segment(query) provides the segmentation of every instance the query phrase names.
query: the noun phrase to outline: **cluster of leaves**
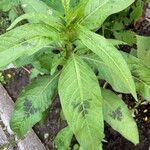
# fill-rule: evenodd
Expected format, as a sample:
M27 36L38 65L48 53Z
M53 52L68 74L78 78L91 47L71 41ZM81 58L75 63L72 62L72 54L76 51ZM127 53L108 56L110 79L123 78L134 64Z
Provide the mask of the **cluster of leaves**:
M137 97L136 90L149 101L149 75L149 67L145 61L145 53L148 61L149 57L149 48L144 44L139 43L138 52L138 59L135 55L129 57L127 54L119 52L115 46L118 41L107 39L100 35L93 32L99 30L107 17L124 9L132 4L134 0L84 0L50 0L52 1L44 0L20 0L23 7L25 14L16 19L9 28L10 31L0 36L0 69L4 70L8 65L12 64L18 67L28 64L32 64L36 69L45 74L38 78L25 88L19 96L15 106L15 110L11 120L11 127L18 137L23 137L29 130L34 125L42 119L43 114L50 105L58 92L61 104L64 116L69 126L65 128L58 134L55 140L58 149L68 149L73 135L74 134L80 145L80 149L91 150L102 149L102 142L104 138L104 119L114 129L135 144L139 143L139 138L137 126L130 112L124 102L113 92L100 87L98 79L107 81L115 91L122 93L131 93L137 101ZM21 20L28 20L27 24L14 28ZM139 36L137 41L140 42ZM133 60L134 64L130 64ZM99 78L95 75L98 74ZM132 128L132 134L130 131Z
M144 17L144 10L143 12L144 5L145 3L150 2L149 0L136 0L132 5L121 12L120 13L111 15L105 22L102 26L102 31L101 31L103 35L108 38L113 37L116 39L126 42L128 44L136 44L136 34L133 30L133 27L140 18Z
M20 0L1 0L0 3L0 10L1 10L5 12L9 12L8 15L9 15L9 19L11 22L15 20L17 18L20 13L19 7L18 7L20 3Z
M150 57L150 44L149 46L150 37L138 36L136 36L137 42L137 50L133 49L130 53L131 54L123 53L122 54L128 64L129 67L133 77L136 85L136 89L139 94L145 99L149 101L150 101L150 61L149 63Z
M0 83L5 84L6 83L3 75L1 71L0 73Z

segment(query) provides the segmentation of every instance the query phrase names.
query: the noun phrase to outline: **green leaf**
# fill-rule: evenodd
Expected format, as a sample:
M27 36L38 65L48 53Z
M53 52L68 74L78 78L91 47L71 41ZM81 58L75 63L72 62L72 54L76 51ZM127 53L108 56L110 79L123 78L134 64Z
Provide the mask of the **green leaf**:
M57 10L55 11L62 13L60 14L64 14L64 10L62 5L61 0L41 0L44 2L50 7L54 10Z
M71 25L76 25L76 21L77 22L84 16L84 12L86 5L88 1L89 0L83 0L85 1L80 1L76 7L75 5L75 8L70 9L70 11L67 16L66 19L67 25L73 24Z
M139 143L139 136L138 129L136 123L132 117L132 116L127 107L125 103L116 95L112 92L108 90L104 90L103 88L102 93L102 94L104 102L104 119L111 127L117 131L127 139L136 145L137 144ZM132 129L132 133L131 131Z
M32 13L28 13L23 15L22 15L15 20L7 30L9 30L13 28L21 21L27 19L32 19L33 22L44 23L49 26L53 29L57 31L58 29L58 31L62 30L63 25L62 24L60 18L52 16L48 15L50 16L43 14Z
M150 101L150 70L147 66L143 65L141 61L139 61L141 60L135 57L130 54L123 52L122 53L122 54L124 58L128 64L129 67L131 71L133 78L134 78L137 92L147 100Z
M43 48L43 47L47 45L51 42L48 38L40 37L36 37L29 40L26 40L16 45L11 47L4 51L0 52L0 67L3 67L14 61L18 58L22 56L29 56L35 53L39 50Z
M138 6L134 7L134 8L132 12L130 14L130 19L134 21L135 22L141 17L143 12L144 2L140 0L138 2L140 3L136 5Z
M143 99L144 98L148 101L150 102L150 86L146 83L141 80L137 79L136 86L136 88L138 92L142 97L143 95Z
M109 42L103 37L90 31L83 27L79 26L78 27L78 36L84 45L92 51L99 56L99 58L103 60L103 62L113 70L113 75L115 75L118 77L118 81L120 81L120 84L124 85L124 93L132 93L132 94L136 100L137 99L135 87L134 81L133 81L130 70L129 69L127 64L118 50Z
M11 6L11 0L1 0L0 3L0 10L7 11L11 8L12 4Z
M6 65L20 57L26 57L31 55L35 53L39 50L51 43L56 41L59 40L59 34L55 34L58 33L54 31L43 24L26 24L8 32L7 33L0 36L0 67L2 67Z
M34 78L36 78L40 75L42 74L38 69L34 68L33 68L30 73L29 78L31 82Z
M61 0L62 3L65 11L65 15L67 15L69 13L70 9L70 0Z
M60 54L55 55L52 60L51 69L50 73L51 71L51 75L55 73L59 65L60 65L64 66L63 65L66 60L65 59L64 53L60 53Z
M134 1L135 0L127 0L129 1L125 0L89 0L89 1L86 7L84 17L81 19L80 24L87 26L88 28L92 30L100 28L100 27L106 18L112 14L116 13L126 8L131 5Z
M48 37L52 40L56 40L59 36L58 32L57 32L43 24L27 24L23 25L12 30L0 36L0 52L9 48L16 45L17 44L26 40L28 40L32 38L40 36L44 37ZM29 33L30 31L30 35Z
M118 40L114 39L106 39L114 45L112 46L116 46L121 45L123 44L125 45L128 44L123 41Z
M39 71L46 70L47 70L47 74L48 72L49 74L52 67L50 66L52 66L53 56L54 58L56 54L54 54L50 48L46 48L48 49L45 49L41 52L43 53L40 53L35 56L36 60L36 62L39 62L40 67L38 68L37 66L37 69L41 70ZM34 65L34 67L36 67L36 63L32 65Z
M120 32L122 31L118 32L114 32L114 35L116 39L126 42L128 44L135 44L136 42L136 36L135 32L130 31L126 31Z
M52 51L52 48L49 46L46 47L41 49L41 50L30 56L24 56L19 58L15 61L12 63L18 68L19 68L23 66L28 64L32 64L35 68L39 70L40 72L49 73L51 69L53 57L55 57L56 53L55 55Z
M150 69L143 65L142 64L139 60L139 63L135 65L137 66L133 67L133 70L130 70L133 72L133 76L135 80L136 86L136 88L137 92L147 100L150 101Z
M57 87L58 75L60 74L55 74L54 76L48 77L42 77L39 79L35 81L26 87L24 91L22 91L22 92L17 100L16 104L15 105L15 110L12 117L11 122L11 127L14 132L20 137L22 137L27 133L29 129L31 129L33 125L34 125L41 120L42 116L42 112L44 112L49 106L52 102L52 100L56 91Z
M81 146L82 147L87 150L97 150L102 149L102 145L101 142L104 136L103 134L104 130L104 127L102 111L102 101L100 89L97 79L95 75L88 65L81 59L77 56L76 55L72 55L65 66L63 70L59 79L58 89L62 107L64 115L68 123L70 128L75 135L77 139Z
M92 54L88 54L88 55L81 56L82 59L86 61L86 62L90 64L91 67L94 67L94 69L97 69L99 73L99 78L105 80L111 85L114 90L118 92L122 92L126 91L126 87L124 87L124 83L120 82L120 80L118 80L118 76L117 76L113 73L113 71L114 73L113 68L110 67L96 55L93 52Z
M40 0L21 0L21 3L23 8L26 13L32 13L30 12L34 13L33 12L37 13L48 14L52 14L53 13L52 9L43 2Z
M73 136L73 132L71 131L69 127L66 127L64 128L60 131L59 132L54 140L55 146L58 150L69 150L70 148L71 141Z
M70 4L72 8L73 6L73 8L78 5L78 4L80 0L70 0Z
M137 53L138 57L142 62L142 63L148 67L149 69L150 67L150 43L149 45L150 41L150 37L141 36L137 36L137 46L138 48Z
M12 10L9 11L9 19L11 22L11 23L17 18L19 14L18 15L17 9L18 8L14 7L10 9Z
M26 57L23 56L19 58L14 61L13 60L13 65L17 68L19 68L26 65L31 64L35 61L34 58L35 60L34 55L34 54L30 56L24 56ZM35 52L35 54L36 54L36 53Z

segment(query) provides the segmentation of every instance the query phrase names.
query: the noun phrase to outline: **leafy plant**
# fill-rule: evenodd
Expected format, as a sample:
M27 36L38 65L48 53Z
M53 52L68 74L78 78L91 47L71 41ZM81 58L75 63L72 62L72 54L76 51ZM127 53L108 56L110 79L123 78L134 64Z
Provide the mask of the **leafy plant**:
M144 9L143 11L144 5L145 3L149 1L147 0L136 0L132 5L121 12L117 14L114 14L107 18L107 19L103 25L102 26L101 32L105 37L110 38L114 37L115 39L123 41L127 43L128 44L136 44L136 34L133 29L133 26L136 25L137 21L141 19L140 18L144 17Z
M5 82L6 84L5 79L2 72L0 72L0 83L5 84Z
M22 137L28 132L30 128L42 119L42 115L52 102L57 94L57 88L63 112L68 124L67 129L64 129L56 139L56 142L59 141L63 143L59 149L63 148L67 149L71 140L73 133L80 144L80 149L93 150L102 149L102 143L104 136L104 120L120 133L126 138L135 144L139 143L139 137L136 124L124 102L114 93L100 87L96 73L98 72L101 79L106 80L112 87L115 91L125 93L131 93L137 101L135 84L128 65L119 51L114 46L114 40L107 40L104 37L93 32L99 29L107 17L124 9L133 3L135 0L130 0L126 1L122 0L84 0L78 1L70 0L62 0L61 6L57 8L57 2L45 3L39 0L21 0L21 1L25 14L16 19L9 28L10 31L0 36L0 67L3 71L10 62L19 67L29 63L34 64L34 68L39 68L45 75L37 79L25 88L19 96L15 105L15 109L11 121L11 127L18 137ZM14 28L19 22L28 19L28 23L18 27ZM61 136L64 135L68 141L63 142ZM132 127L132 133L129 131Z
M127 62L133 77L135 81L136 87L137 92L145 99L148 101L150 101L150 61L149 63L150 57L150 44L149 46L150 37L138 36L137 37L137 51L133 50L130 54L124 53L122 53L126 61Z

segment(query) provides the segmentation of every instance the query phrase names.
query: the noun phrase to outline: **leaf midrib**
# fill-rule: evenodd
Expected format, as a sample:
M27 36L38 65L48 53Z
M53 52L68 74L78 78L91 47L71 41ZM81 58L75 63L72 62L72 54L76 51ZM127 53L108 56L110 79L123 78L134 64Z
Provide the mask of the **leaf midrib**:
M75 71L77 79L77 83L79 88L80 95L80 99L83 100L84 96L83 98L83 90L81 82L81 78L78 66L78 64L77 64L75 56L73 54L73 59Z
M81 82L81 77L77 62L76 63L76 59L74 55L73 54L73 58L75 70L76 74L77 80L78 85L80 94L80 98L82 101L84 97L83 96L83 90ZM92 135L90 131L89 122L88 124L87 119L83 120L86 122L86 125L88 129L88 132L90 136L91 142L92 140ZM91 149L94 150L94 148ZM93 148L93 143L92 146Z

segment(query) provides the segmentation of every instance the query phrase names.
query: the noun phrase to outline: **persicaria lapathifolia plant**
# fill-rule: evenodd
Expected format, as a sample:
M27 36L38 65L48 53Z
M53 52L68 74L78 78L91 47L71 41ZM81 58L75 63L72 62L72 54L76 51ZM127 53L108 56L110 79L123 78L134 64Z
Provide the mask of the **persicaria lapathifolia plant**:
M64 128L58 135L55 140L59 149L68 149L73 135L74 134L80 145L80 148L84 150L98 150L102 149L102 142L104 138L104 120L114 129L118 131L123 136L135 144L139 143L139 138L137 126L128 109L124 102L113 92L100 87L98 80L104 80L108 82L116 92L125 93L131 93L137 101L136 90L136 86L130 68L122 54L115 47L116 40L108 40L102 36L94 32L101 28L101 26L107 17L124 9L133 3L134 0L75 0L62 0L61 3L48 1L47 4L39 0L20 0L25 13L14 21L10 27L8 32L0 36L0 68L4 70L7 66L11 63L17 67L20 67L26 64L31 64L35 67L42 69L46 74L38 78L26 87L19 96L15 105L15 110L11 120L11 127L18 137L23 137L28 131L34 125L42 119L44 112L49 108L58 92L64 116L68 124L68 127ZM26 19L27 19L29 23L15 27L19 22ZM96 75L98 72L98 78Z

